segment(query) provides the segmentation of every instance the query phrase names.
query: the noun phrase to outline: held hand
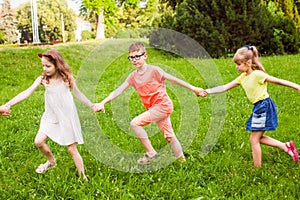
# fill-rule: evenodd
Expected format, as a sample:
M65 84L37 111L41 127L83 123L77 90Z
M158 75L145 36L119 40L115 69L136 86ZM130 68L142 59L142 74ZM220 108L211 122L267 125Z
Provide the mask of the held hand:
M97 111L97 109L96 104L93 104L91 107L91 108L95 114Z
M105 113L105 111L104 104L102 103L97 103L99 104L95 104L96 112L102 111L101 112Z
M203 92L201 96L204 97L208 96L208 94L209 94L207 90L203 90Z
M0 115L3 116L9 116L11 111L10 112L10 107L5 105L1 105L3 106L0 106Z
M200 88L196 88L194 91L197 96L206 97L208 94L204 89Z
M194 90L194 92L197 96L201 96L201 95L203 91L203 89L202 88L194 87L193 92Z

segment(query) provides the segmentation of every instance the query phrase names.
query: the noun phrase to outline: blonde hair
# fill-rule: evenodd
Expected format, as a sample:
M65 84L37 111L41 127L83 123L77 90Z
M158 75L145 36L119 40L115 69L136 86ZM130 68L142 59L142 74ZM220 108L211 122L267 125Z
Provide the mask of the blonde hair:
M139 42L136 42L130 45L128 50L130 54L130 52L138 51L141 51L142 53L146 53L146 49L143 43Z
M249 60L252 60L252 63L251 68L254 70L260 70L264 72L266 72L266 71L261 63L259 59L258 51L256 47L254 46L248 46L248 45L238 49L233 58L233 61L236 63L245 63Z
M39 57L43 57L53 64L55 67L58 73L62 78L64 82L68 84L69 88L73 88L75 80L71 73L69 65L67 64L62 56L57 50L53 49L47 51L43 54L38 54ZM45 80L47 84L48 83L50 78L51 77L47 76L45 72L43 72L42 77L42 81Z

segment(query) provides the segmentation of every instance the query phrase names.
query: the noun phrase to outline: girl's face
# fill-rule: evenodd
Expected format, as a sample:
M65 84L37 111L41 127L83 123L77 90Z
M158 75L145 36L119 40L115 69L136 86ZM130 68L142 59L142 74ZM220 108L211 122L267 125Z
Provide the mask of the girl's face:
M242 73L247 72L247 73L251 72L252 68L251 67L251 60L246 61L248 62L238 61L234 63L236 63L236 67L239 72Z
M57 71L55 65L49 61L44 57L41 58L43 59L41 59L44 71L47 76L51 77L57 74Z
M147 54L145 52L137 51L133 51L129 53L129 57L128 58L131 62L133 66L134 66L138 69L140 69L146 62Z

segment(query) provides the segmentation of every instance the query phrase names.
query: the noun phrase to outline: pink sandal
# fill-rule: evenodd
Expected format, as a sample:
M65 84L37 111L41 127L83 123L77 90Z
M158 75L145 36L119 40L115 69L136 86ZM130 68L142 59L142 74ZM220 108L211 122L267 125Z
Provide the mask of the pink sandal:
M289 143L289 147L286 142L286 144L285 144L287 148L287 153L292 152L293 154L293 156L292 157L295 162L298 163L299 159L299 155L297 150L293 141L290 141Z

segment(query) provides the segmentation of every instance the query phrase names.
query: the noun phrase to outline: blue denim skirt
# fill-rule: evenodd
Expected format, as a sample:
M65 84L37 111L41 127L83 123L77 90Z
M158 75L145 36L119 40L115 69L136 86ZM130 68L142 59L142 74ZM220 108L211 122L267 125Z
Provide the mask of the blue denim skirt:
M258 102L254 104L254 106L252 110L252 113L246 124L246 130L253 131L258 130L256 131L263 130L274 130L277 128L278 124L278 120L276 108L276 105L273 100L269 97L265 99Z

